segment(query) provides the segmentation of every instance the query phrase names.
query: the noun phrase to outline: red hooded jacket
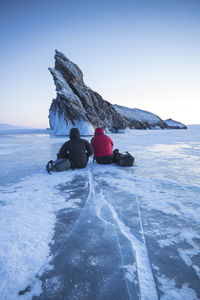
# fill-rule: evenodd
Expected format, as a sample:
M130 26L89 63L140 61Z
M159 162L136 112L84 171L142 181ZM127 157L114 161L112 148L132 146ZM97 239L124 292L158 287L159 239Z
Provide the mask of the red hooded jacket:
M104 132L103 128L99 127L100 128L96 128L94 135L94 137L91 142L94 150L94 157L101 157L108 156L113 154L113 142L110 137L104 134Z

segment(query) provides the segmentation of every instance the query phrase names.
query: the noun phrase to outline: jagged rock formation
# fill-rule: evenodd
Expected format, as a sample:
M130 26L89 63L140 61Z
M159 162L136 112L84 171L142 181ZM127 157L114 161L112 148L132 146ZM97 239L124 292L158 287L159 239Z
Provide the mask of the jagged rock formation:
M94 133L94 128L98 127L102 127L112 132L118 132L127 128L143 129L162 128L167 128L168 126L164 121L157 116L151 113L137 109L132 109L116 105L113 105L107 101L103 100L101 96L96 92L92 90L84 84L83 78L83 74L77 65L69 60L64 54L56 50L55 57L55 68L49 68L54 80L56 87L57 94L56 99L53 99L49 112L49 118L50 126L56 135L68 135L72 127L76 127L79 128L81 135L90 135Z
M55 68L53 69L49 68L54 80L56 86L57 96L51 104L49 117L50 121L50 126L56 134L68 134L71 128L75 126L79 128L82 134L93 134L95 127L101 126L110 130L116 132L120 129L125 129L128 125L126 121L114 108L112 104L102 99L100 95L92 90L84 84L83 75L78 66L69 60L60 52L56 50L55 59Z
M174 121L174 120L170 118L170 119L165 120L165 122L168 126L169 129L187 129L187 126L183 124L180 122Z

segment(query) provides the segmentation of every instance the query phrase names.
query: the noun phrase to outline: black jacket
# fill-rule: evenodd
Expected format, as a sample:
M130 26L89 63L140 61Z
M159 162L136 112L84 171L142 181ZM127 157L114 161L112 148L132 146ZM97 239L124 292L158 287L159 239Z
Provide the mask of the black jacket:
M59 152L58 157L61 158L69 158L70 162L71 162L72 168L84 168L87 164L89 156L93 155L93 150L91 144L86 140L80 138L80 133L78 129L76 128L72 128L70 132L70 140L63 144Z

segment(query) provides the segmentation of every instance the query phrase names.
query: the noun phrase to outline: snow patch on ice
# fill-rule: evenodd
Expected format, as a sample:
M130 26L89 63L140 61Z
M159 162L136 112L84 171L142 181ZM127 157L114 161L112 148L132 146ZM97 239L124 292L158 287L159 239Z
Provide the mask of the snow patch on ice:
M0 196L0 202L5 203L1 207L0 230L0 238L1 242L0 255L0 279L1 277L0 289L1 299L17 299L17 292L25 290L27 286L31 286L31 291L26 293L22 299L32 299L32 295L39 295L41 292L41 284L39 279L35 278L35 275L41 275L45 269L49 268L50 255L50 249L49 245L52 240L56 218L55 212L59 209L71 207L78 205L79 199L69 202L65 201L64 195L60 194L56 188L57 185L64 183L72 178L75 173L68 171L66 177L66 172L51 175L41 174L25 180L11 187L2 189Z
M89 259L89 264L93 266L95 266L99 264L99 258L98 258L94 256L90 256Z
M56 294L57 289L58 291L62 285L61 279L57 276L56 276L52 278L47 278L45 281L45 288L50 291L49 292L52 296L55 292Z
M136 279L137 267L135 262L134 264L130 265L125 265L124 267L126 271L125 276L130 282L134 282Z
M161 289L164 294L165 295L161 296L161 300L197 300L198 298L194 290L188 287L188 284L183 284L181 288L177 288L175 282L175 280L166 278L165 276L161 276L158 278L160 285L160 287Z
M198 277L200 278L199 267L194 265L192 258L198 255L199 253L199 245L197 245L194 241L195 238L199 240L200 240L200 235L194 233L196 232L189 230L183 230L180 234L180 235L183 241L184 239L190 247L189 249L187 246L187 249L178 248L179 255L180 255L183 260L188 266L192 266L192 267L195 271Z

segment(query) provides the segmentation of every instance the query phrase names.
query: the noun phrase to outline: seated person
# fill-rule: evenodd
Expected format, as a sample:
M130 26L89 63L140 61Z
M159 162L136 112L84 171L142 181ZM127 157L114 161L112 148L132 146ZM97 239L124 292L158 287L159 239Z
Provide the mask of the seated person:
M72 128L70 132L70 140L64 143L59 151L58 156L58 158L68 158L70 161L72 168L73 169L78 168L82 168L86 167L88 160L89 156L93 155L93 150L91 144L86 140L80 138L80 133L78 129L79 128Z
M104 134L104 132L103 128L100 127L95 129L94 137L92 138L91 143L93 147L94 151L94 158L98 164L111 164L114 156L113 151L113 142L110 137Z

